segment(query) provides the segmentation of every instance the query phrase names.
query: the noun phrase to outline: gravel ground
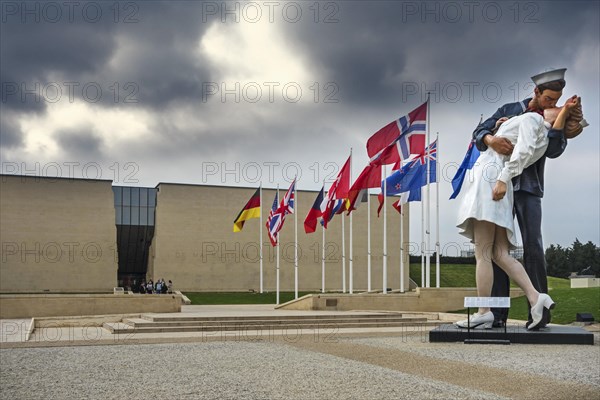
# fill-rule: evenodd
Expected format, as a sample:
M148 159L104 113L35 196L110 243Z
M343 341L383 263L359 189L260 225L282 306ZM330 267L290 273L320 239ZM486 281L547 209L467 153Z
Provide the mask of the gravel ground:
M470 364L476 364L532 373L566 381L573 381L600 387L600 336L596 333L594 346L584 345L525 345L521 344L505 345L465 345L461 343L444 344L424 342L422 337L415 336L349 339L348 342L405 351L440 359L460 361Z
M50 398L61 399L82 398L99 399L126 398L137 399L168 398L225 399L391 399L405 398L426 399L498 399L502 397L438 381L433 381L366 363L299 349L279 343L216 342L170 344L7 349L0 350L0 399L35 399ZM378 339L373 345L395 345Z

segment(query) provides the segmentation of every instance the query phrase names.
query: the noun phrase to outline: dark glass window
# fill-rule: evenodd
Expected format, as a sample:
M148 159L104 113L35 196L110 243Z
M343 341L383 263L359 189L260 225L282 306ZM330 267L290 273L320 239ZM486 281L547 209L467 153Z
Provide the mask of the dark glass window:
M148 190L148 206L153 207L157 206L156 205L157 193L157 189L154 189L152 188Z
M139 225L145 226L148 225L148 213L150 208L149 207L141 206L139 208Z
M117 225L121 225L122 223L122 207L120 206L118 207L116 207L115 210L116 223Z
M140 189L135 187L133 188L131 188L131 205L134 206L139 206L140 204Z
M147 188L141 188L139 189L140 193L139 192L140 196L139 205L142 206L148 206L148 193L149 189Z
M135 290L137 285L145 278L149 256L149 250L154 231L157 189L153 188L121 187L113 187L115 208L115 218L117 230L118 264L118 281L125 286L130 286Z
M155 224L155 209L154 207L150 208L149 206L148 211L148 225L150 226L154 226Z
M123 206L122 211L122 225L131 225L131 208L127 206Z
M122 188L123 194L123 200L122 204L125 206L127 206L131 205L131 188L129 187L124 187Z
M120 187L113 187L114 197L115 206L121 206L122 204L122 188Z
M139 218L140 211L140 207L138 206L132 206L131 209L131 220L130 224L133 225L140 225L140 216Z

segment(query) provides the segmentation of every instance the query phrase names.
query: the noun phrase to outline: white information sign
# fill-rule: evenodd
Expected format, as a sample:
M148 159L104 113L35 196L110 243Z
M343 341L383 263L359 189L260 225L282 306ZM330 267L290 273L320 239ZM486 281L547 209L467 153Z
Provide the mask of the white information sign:
M464 307L469 307L473 308L477 307L488 308L510 308L510 297L464 297Z

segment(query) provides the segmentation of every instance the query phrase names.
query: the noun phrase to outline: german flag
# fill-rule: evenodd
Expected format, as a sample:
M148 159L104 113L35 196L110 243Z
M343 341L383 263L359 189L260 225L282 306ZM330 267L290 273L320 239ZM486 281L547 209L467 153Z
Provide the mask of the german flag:
M242 229L245 221L254 218L260 218L260 188L258 188L255 193L240 212L234 222L233 232L240 232Z

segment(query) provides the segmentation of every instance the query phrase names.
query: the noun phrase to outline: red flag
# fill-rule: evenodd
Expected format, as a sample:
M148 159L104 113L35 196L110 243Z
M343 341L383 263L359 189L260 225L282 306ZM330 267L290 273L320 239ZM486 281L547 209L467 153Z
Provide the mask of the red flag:
M350 183L350 167L351 155L349 157L340 171L336 179L332 184L327 195L327 205L325 211L323 212L324 226L326 229L331 215L332 211L336 204L335 200L339 200L348 198Z
M351 155L349 157L340 171L335 181L330 188L328 192L328 198L331 200L344 199L348 197L348 193L350 186L350 167Z
M367 152L370 158L371 162L376 162L381 165L394 164L409 158L410 154L419 154L424 152L426 137L427 101L406 116L401 117L397 120L390 123L371 136L367 143ZM386 150L391 147L392 151Z
M369 188L376 188L381 186L381 168L379 165L369 164L363 170L350 189L348 194L349 202L349 213L357 208L354 206L361 197L360 195L363 190L367 190Z
M402 212L401 208L402 206L401 199L398 200L392 204L393 208L397 210L397 212L401 214Z

